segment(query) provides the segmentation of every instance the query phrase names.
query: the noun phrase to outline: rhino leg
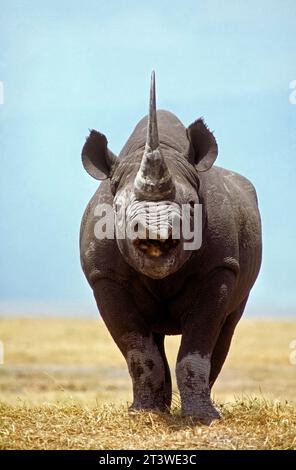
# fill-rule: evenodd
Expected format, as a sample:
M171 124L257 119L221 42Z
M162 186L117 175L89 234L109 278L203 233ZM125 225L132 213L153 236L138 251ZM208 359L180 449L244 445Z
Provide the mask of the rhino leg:
M195 418L203 424L210 424L214 419L219 419L220 415L213 403L210 396L210 383L211 357L218 337L226 317L227 305L235 284L236 276L229 270L226 269L218 271L211 276L199 291L195 304L190 309L190 313L184 316L182 332L182 338L177 360L176 370L177 382L180 391L182 411L184 415L191 416Z
M122 338L122 342L126 344L123 349L126 351L125 355L129 371L133 385L133 403L130 408L132 410L153 410L166 411L165 369L164 364L158 348L152 335L144 337L135 332L125 334Z
M211 368L209 381L210 385L210 389L213 386L221 370L227 356L235 328L243 313L245 308L248 297L246 297L239 307L235 311L228 315L224 323L213 351L211 358Z
M94 287L94 295L101 315L111 335L124 356L126 360L133 385L133 403L131 407L132 410L152 410L165 411L170 401L168 398L168 384L166 365L164 361L164 352L162 352L161 338L151 333L149 326L141 314L137 309L129 292L124 288L115 282L107 279L102 279L97 282Z
M159 351L162 358L165 370L165 389L164 393L165 403L166 409L169 410L171 406L172 394L172 386L171 375L169 365L166 356L164 346L164 335L157 333L153 333L154 340L156 345L157 345Z

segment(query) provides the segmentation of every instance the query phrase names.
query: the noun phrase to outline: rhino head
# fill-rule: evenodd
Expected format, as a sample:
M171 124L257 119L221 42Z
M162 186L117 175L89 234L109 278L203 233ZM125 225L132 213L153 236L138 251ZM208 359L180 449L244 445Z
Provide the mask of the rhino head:
M118 157L109 150L106 136L92 129L82 151L82 160L87 173L99 180L110 179L110 186L113 196L113 206L115 215L116 241L120 251L126 262L139 272L154 279L161 279L180 269L193 252L185 248L182 226L184 219L183 207L189 207L187 224L192 228L193 222L194 207L201 203L199 192L200 183L199 174L211 168L217 156L218 150L215 138L201 119L196 120L186 129L176 116L166 111L156 111L155 75L152 71L150 91L149 114L140 121Z

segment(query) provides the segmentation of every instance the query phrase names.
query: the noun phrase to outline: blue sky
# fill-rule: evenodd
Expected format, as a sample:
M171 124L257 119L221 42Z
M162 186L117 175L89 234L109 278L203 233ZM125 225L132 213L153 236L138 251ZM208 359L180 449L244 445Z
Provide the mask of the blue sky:
M157 74L158 106L172 111L187 125L201 115L214 131L219 144L218 164L242 173L253 181L258 192L264 231L264 256L261 274L253 291L248 309L252 314L273 315L296 314L295 286L296 198L296 106L289 102L289 83L296 78L295 42L296 20L296 0L233 0L183 1L87 1L53 0L49 2L1 0L0 21L0 76L4 89L4 103L0 105L1 198L0 311L4 313L17 307L27 312L43 305L68 305L70 309L95 309L91 292L84 279L79 264L78 237L81 214L98 184L83 171L80 159L80 151L89 128L96 128L105 133L114 152L119 152L135 124L146 113L150 72L154 68Z

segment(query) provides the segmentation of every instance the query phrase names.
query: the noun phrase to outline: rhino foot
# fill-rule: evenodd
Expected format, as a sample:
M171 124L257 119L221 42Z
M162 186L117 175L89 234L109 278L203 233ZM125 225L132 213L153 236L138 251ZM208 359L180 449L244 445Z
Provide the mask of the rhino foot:
M205 403L199 403L197 407L194 409L183 409L182 412L183 416L187 416L193 418L195 422L196 421L202 424L207 425L209 426L213 421L221 419L221 415L214 405L212 404L211 400L210 400Z

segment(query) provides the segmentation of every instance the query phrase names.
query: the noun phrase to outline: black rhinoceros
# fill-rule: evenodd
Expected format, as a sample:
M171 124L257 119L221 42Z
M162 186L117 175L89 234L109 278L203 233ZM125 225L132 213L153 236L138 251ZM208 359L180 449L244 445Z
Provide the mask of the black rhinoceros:
M259 272L261 261L261 228L256 193L252 184L241 175L213 165L218 153L216 140L202 119L198 119L186 129L177 117L168 111L156 111L155 92L155 80L153 71L151 81L149 114L139 122L118 157L108 149L106 136L92 129L82 151L83 165L89 174L99 180L105 180L89 202L82 220L80 246L83 271L94 293L99 311L108 329L127 362L133 385L133 410L170 410L172 392L170 372L164 349L164 335L182 335L176 368L177 382L181 398L182 412L207 424L220 416L211 400L210 391L223 365L229 349L234 330L243 312L251 289ZM115 231L107 230L102 237L96 228L101 208L111 207L111 221L115 219ZM193 227L190 237L199 232L201 243L190 245L182 230L186 218L187 227ZM203 208L196 224L196 207ZM180 223L179 235L174 237L174 228ZM132 227L134 236L127 236L128 229Z

